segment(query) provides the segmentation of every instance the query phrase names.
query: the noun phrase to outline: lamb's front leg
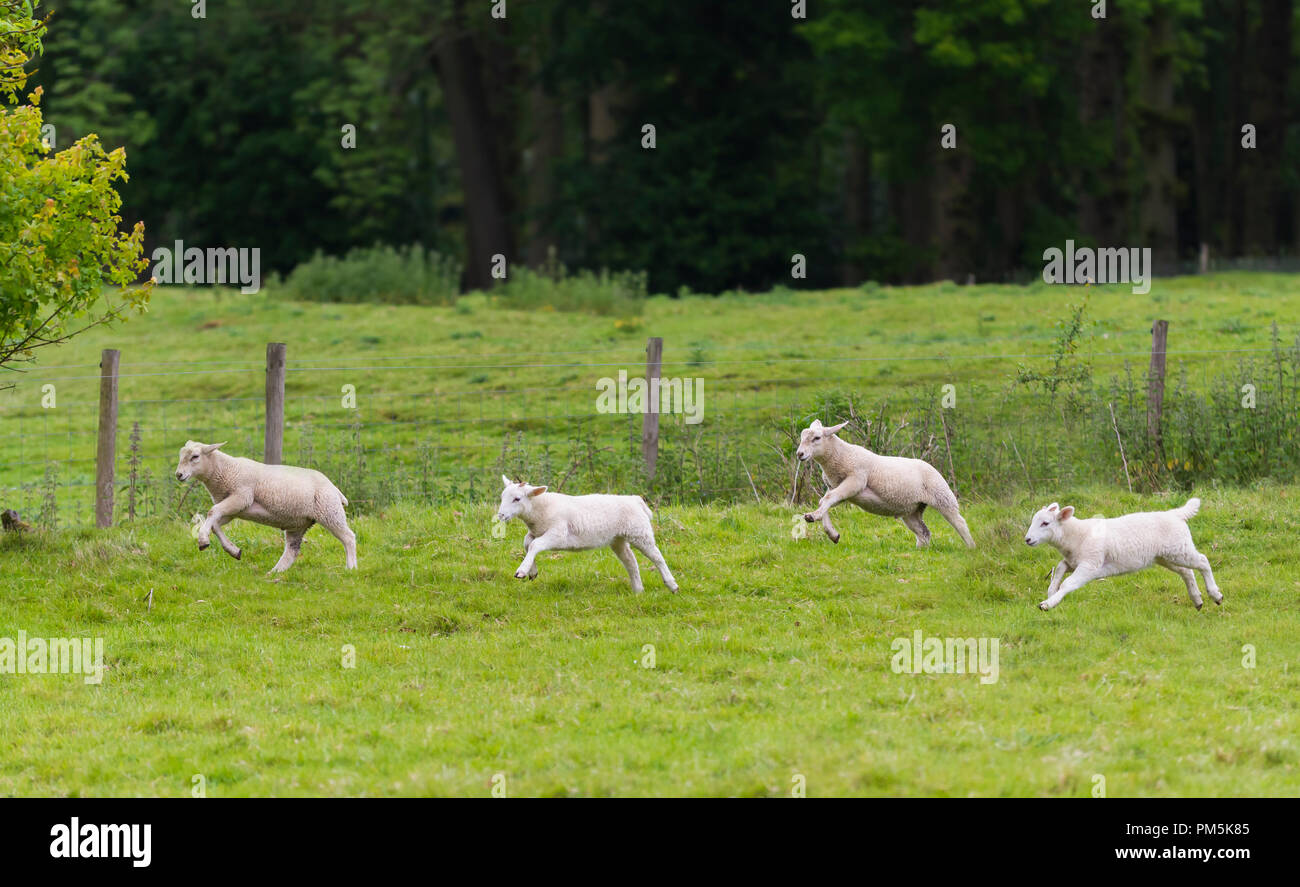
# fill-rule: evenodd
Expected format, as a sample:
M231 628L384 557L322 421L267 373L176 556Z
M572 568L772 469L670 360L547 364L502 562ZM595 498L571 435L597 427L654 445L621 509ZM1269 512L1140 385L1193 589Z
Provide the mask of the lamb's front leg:
M204 550L210 546L210 534L213 530L239 514L249 507L253 501L253 496L251 488L234 491L231 495L214 505L199 528L197 538L199 550ZM220 539L222 534L218 533Z
M212 526L212 532L217 538L224 551L237 560L241 559L242 553L239 547L226 537L222 529L224 525L230 522L234 518L230 517L225 517Z
M536 537L534 537L531 531L528 531L524 539L524 553L527 555L529 547ZM538 576L538 568L534 565L529 573L527 578L534 579Z
M560 547L560 534L553 530L547 532L531 541L525 556L515 573L515 578L521 579L530 578L536 575L535 559L540 552Z
M852 497L862 489L862 484L855 478L849 477L833 488L829 490L820 498L818 508L813 512L804 514L805 522L820 522L827 535L834 542L838 542L840 535L829 521L828 514L830 509L841 502Z
M1061 560L1054 568L1052 572L1047 593L1049 598L1058 590L1063 579L1068 571L1068 566L1065 560Z
M1105 575L1101 569L1085 564L1080 564L1074 571L1059 587L1055 592L1039 604L1040 609L1045 611L1056 607L1066 595L1094 579Z

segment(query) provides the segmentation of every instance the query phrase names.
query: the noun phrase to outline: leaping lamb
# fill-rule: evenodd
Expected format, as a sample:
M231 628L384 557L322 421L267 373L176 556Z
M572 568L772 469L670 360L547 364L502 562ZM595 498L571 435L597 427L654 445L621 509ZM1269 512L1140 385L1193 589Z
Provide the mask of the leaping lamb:
M528 528L524 541L525 557L514 574L517 579L534 579L539 574L535 562L537 555L546 550L586 550L609 546L626 569L634 592L641 593L643 586L637 561L632 549L638 550L652 562L670 591L677 592L678 585L655 542L650 508L639 495L592 495L572 496L548 491L547 487L512 481L503 475L504 487L496 519L504 523L517 515Z
M1057 606L1066 595L1092 580L1135 571L1157 564L1179 575L1185 582L1190 599L1199 611L1203 604L1193 570L1201 571L1210 598L1219 606L1223 597L1214 578L1208 559L1196 549L1187 523L1199 510L1200 498L1192 498L1180 508L1158 512L1138 512L1115 518L1075 519L1073 506L1060 507L1055 502L1039 510L1034 516L1025 537L1026 544L1032 547L1046 541L1060 551L1062 559L1053 570L1046 599L1039 604L1039 609L1048 610Z
M915 534L917 547L927 546L932 535L921 517L925 507L933 507L952 525L968 548L976 547L960 511L957 499L939 471L921 459L883 456L838 438L837 434L848 422L824 428L818 419L814 421L802 431L796 455L801 462L814 461L821 467L823 478L828 488L815 511L804 515L806 522L819 522L832 542L838 543L840 535L829 520L828 510L845 500L872 514L897 517Z
M180 482L195 478L201 481L211 495L214 505L197 529L198 548L203 550L210 546L210 534L216 535L223 549L234 558L240 559L243 552L223 534L222 527L236 517L284 530L285 551L270 572L274 573L286 571L298 557L304 535L314 524L320 523L344 545L347 569L357 568L355 536L348 525L344 508L349 501L323 473L312 469L281 465L269 465L245 458L233 457L219 451L225 443L205 444L190 440L180 451L176 475Z

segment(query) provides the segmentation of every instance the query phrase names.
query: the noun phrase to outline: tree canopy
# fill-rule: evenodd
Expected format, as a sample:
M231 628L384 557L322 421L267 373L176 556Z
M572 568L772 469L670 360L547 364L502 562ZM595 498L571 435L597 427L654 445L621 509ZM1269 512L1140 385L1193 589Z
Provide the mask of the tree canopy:
M40 107L42 87L34 89L23 104L21 93L28 81L28 62L41 52L47 20L35 18L34 3L23 0L0 0L0 57L3 61L0 89L5 104L0 106L0 211L0 369L30 357L35 349L61 342L89 326L120 318L129 308L142 308L150 288L131 286L146 264L142 256L144 225L122 232L117 183L126 180L124 147L105 152L96 135L88 133L60 152L51 148L57 131L45 126ZM104 293L108 285L117 285L116 295Z
M645 270L659 292L954 278L1006 279L1040 266L1042 251L1069 238L1096 245L1148 245L1166 270L1197 255L1203 243L1217 256L1274 256L1300 253L1300 91L1295 0L825 0L791 3L578 0L374 2L359 0L227 0L196 20L194 6L172 0L50 0L60 26L38 75L59 132L99 133L108 146L128 145L138 178L122 190L130 214L150 221L150 238L262 247L266 266L286 271L318 249L338 254L355 245L420 243L464 262L467 286L487 286L490 257L538 266L552 249L568 265ZM792 255L807 256L807 278L791 280Z

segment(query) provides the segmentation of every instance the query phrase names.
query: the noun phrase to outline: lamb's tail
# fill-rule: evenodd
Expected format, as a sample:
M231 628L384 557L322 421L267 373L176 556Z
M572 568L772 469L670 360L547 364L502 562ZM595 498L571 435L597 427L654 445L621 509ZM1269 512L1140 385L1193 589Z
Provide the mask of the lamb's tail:
M643 508L648 519L653 520L653 512L648 503L643 496L638 496L638 499Z
M1201 501L1198 497L1191 498L1180 508L1173 510L1176 515L1186 522L1198 513Z
M331 483L331 486L333 486L335 491L338 495L341 501L344 506L349 506L349 501L345 495L336 486Z

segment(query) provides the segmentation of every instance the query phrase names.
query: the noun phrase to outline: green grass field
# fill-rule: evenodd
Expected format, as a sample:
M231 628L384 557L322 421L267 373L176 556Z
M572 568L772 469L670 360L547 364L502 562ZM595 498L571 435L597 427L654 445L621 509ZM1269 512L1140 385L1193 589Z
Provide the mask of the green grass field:
M1300 617L1295 489L1212 492L1192 527L1225 592L1224 606L1195 611L1176 576L1159 569L1090 584L1049 613L1037 611L1054 557L1019 541L1036 502L983 503L967 509L979 548L970 553L942 523L930 550L917 551L902 524L854 512L837 517L844 541L790 537L791 515L781 507L669 508L658 514L659 541L683 589L672 596L643 562L647 591L636 597L609 551L545 556L536 582L514 580L523 528L513 524L508 540L491 538L488 507L396 510L359 519L360 570L348 575L335 540L314 530L297 565L279 581L265 577L281 546L273 531L238 522L231 527L245 554L239 563L213 548L200 554L181 525L149 522L132 529L4 539L5 625L38 636L103 636L107 671L97 687L70 675L4 676L6 727L0 740L0 794L187 796L198 773L209 795L488 795L499 773L510 795L790 795L796 774L805 777L808 795L1089 795L1099 774L1109 795L1293 795L1300 790ZM926 636L999 638L999 680L984 685L977 674L894 674L890 642L918 630ZM1174 504L1090 489L1068 498L1086 515ZM1243 668L1243 645L1256 648L1256 668ZM355 668L342 667L343 645L355 647ZM646 645L654 645L655 667L645 668Z
M1127 287L929 286L649 299L640 317L618 319L575 312L515 311L475 294L448 308L285 302L272 291L247 296L225 290L159 289L146 316L91 332L44 356L36 367L0 380L17 386L0 394L0 506L39 509L45 469L54 463L60 525L84 525L92 520L98 360L103 347L121 350L119 477L127 477L132 423L141 423L141 467L159 496L185 440L228 440L235 454L261 453L265 343L288 342L286 458L328 469L362 510L401 500L455 502L493 496L501 469L552 485L565 477L590 485L633 484L639 467L640 417L595 415L596 382L600 377L643 373L646 336L665 338L664 375L704 378L705 422L686 426L680 416L665 416L659 487L646 493L674 501L753 500L747 470L765 497L775 499L789 489L789 470L774 453L791 447L777 427L831 402L842 411L850 398L885 426L909 425L896 439L911 456L935 433L943 462L944 432L920 416L919 400L937 401L943 384L955 385L953 460L960 492L995 495L1024 475L1010 444L1033 466L1035 484L1125 481L1118 453L1076 475L1077 459L1031 403L1036 394L1007 391L1018 364L1044 367L1070 302L1089 297L1089 335L1083 347L1100 382L1132 370L1143 385L1153 318L1170 320L1169 396L1184 372L1193 388L1209 388L1247 356L1267 357L1274 322L1288 347L1300 334L1300 289L1291 275L1242 273L1159 280L1147 296L1134 296ZM1116 409L1140 426L1144 398ZM46 384L55 385L57 409L42 409ZM343 408L343 385L355 386L356 409Z
M683 589L671 595L642 559L646 593L635 596L611 552L544 554L537 582L514 580L524 528L513 522L504 541L490 535L504 434L555 441L554 473L563 470L561 420L527 420L544 409L592 428L593 371L638 370L647 334L666 338L665 374L705 375L715 396L697 443L706 453L718 437L746 441L754 458L783 442L771 425L745 419L758 406L808 411L845 377L885 398L913 385L1002 385L1019 360L1042 359L1064 314L1059 287L929 287L650 300L637 320L505 309L477 295L452 308L304 304L202 291L160 290L148 315L50 352L0 403L0 508L38 501L45 462L60 459L59 484L90 478L98 349L122 349L122 465L133 415L146 426L142 468L165 480L186 437L229 438L237 454L258 449L264 343L290 343L288 457L309 437L317 454L356 433L336 408L341 384L356 384L372 467L431 444L448 458L479 449L432 504L415 490L356 512L360 569L345 572L341 546L316 528L295 567L277 579L265 575L282 549L275 531L239 521L228 528L244 559L197 549L184 522L158 513L102 532L89 529L89 488L59 486L57 529L0 534L1 637L102 637L106 669L97 686L75 675L1 674L0 795L190 795L198 775L208 795L489 795L503 777L507 795L789 795L800 776L809 795L1091 795L1102 776L1107 795L1296 795L1300 781L1300 555L1296 551L1298 486L1197 487L1205 505L1190 526L1226 597L1197 613L1177 576L1159 569L1089 584L1048 614L1038 610L1056 554L1021 541L1032 511L1055 499L1087 516L1180 505L1188 493L1128 494L1120 467L1070 485L1038 473L1034 489L962 495L978 550L968 551L936 515L933 548L918 551L903 525L842 507L833 513L843 541L791 537L795 509L776 504L779 485L759 487L769 502L729 503L658 503L658 540ZM1300 289L1284 275L1223 275L1161 282L1144 298L1113 287L1091 292L1096 332L1089 345L1100 372L1144 361L1153 316L1171 320L1171 372L1184 360L1205 380L1231 365L1241 349L1267 349L1274 320L1294 340ZM977 674L893 672L894 639L997 638L998 681L986 685ZM627 437L627 417L603 417L605 435ZM58 409L41 410L41 384L58 385ZM959 478L986 454L971 452L956 463ZM546 463L527 461L531 480L545 481ZM183 510L207 506L199 489Z

